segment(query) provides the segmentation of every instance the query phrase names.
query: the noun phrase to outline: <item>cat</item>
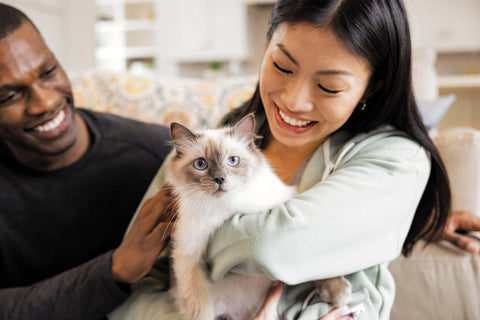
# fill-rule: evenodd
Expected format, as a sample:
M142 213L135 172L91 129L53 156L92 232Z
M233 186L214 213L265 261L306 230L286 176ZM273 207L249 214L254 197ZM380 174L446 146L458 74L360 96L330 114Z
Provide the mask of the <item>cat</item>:
M177 198L177 221L172 235L173 245L172 252L174 283L171 293L180 312L186 320L207 320L220 319L251 320L258 313L272 282L266 275L247 275L230 273L220 282L214 283L209 280L203 258L209 238L215 230L236 213L252 214L269 209L290 199L297 192L295 187L286 185L278 178L254 142L256 136L254 132L255 123L253 114L248 114L233 127L199 130L194 133L180 123L171 123L170 130L175 152L167 161L166 180L173 188L173 192ZM328 298L340 296L333 291L338 289L338 285L331 281L317 281L318 285L323 285ZM328 283L333 284L333 288L328 287Z

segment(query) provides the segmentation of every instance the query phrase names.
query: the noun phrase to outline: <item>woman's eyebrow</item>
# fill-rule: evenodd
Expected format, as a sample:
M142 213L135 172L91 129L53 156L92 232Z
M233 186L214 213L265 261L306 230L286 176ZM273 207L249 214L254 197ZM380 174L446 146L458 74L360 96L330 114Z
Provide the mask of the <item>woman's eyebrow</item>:
M322 70L315 72L315 74L320 75L340 75L353 76L353 74L345 70L337 69L331 69L327 70ZM295 59L285 47L285 46L281 44L277 44L277 46L287 57L293 63L294 63L298 68L299 64Z
M298 62L297 62L284 46L281 44L277 44L277 46L296 66L299 66Z
M330 70L322 70L315 72L315 74L320 75L338 75L353 76L353 74L345 70L341 70L334 69Z

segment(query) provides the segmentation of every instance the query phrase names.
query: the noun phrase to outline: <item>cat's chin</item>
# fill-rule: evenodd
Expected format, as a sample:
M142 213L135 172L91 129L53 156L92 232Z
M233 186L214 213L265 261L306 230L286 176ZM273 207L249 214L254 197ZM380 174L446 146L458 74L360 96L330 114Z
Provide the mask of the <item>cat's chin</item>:
M212 196L216 198L220 198L224 196L228 193L228 191L224 189L217 189L217 190L212 192L211 195Z

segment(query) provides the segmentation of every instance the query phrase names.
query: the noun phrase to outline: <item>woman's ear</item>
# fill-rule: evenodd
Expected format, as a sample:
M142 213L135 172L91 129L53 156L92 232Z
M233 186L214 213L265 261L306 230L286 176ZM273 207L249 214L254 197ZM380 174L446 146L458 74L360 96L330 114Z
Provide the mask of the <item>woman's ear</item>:
M380 91L384 84L384 81L382 80L378 80L376 81L372 81L368 86L362 98L361 97L361 101L365 101L369 99L372 96L379 91Z

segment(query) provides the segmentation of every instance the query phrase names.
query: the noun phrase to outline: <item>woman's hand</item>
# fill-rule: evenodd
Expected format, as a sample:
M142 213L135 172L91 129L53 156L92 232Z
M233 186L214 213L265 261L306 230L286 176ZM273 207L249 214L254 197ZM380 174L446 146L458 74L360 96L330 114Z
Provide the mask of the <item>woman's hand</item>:
M450 242L456 246L468 252L473 253L479 253L480 249L480 245L479 241L473 239L467 236L458 233L458 231L480 231L480 218L465 210L461 210L459 211L453 211L447 220L445 228L442 234L440 235L439 240L446 240Z
M253 320L275 320L279 319L277 312L277 307L283 291L283 283L279 282L279 283L272 286L269 291L263 305L261 309L257 315ZM351 316L342 316L342 310L339 308L335 308L327 314L318 320L350 320L354 318Z
M265 300L258 314L253 320L275 320L279 319L277 313L277 307L283 291L283 282L278 282L271 287L268 292Z
M174 198L171 194L169 186L165 186L154 196L146 200L142 206L130 229L119 246L114 252L112 258L112 271L114 279L119 282L128 283L135 283L147 274L152 267L161 250L165 247L166 240L171 234L174 224L175 211L174 210Z

